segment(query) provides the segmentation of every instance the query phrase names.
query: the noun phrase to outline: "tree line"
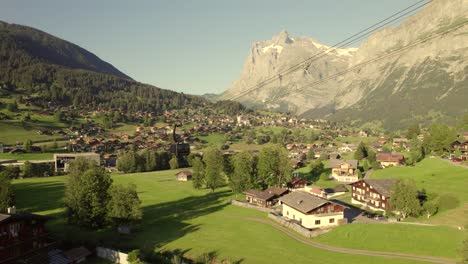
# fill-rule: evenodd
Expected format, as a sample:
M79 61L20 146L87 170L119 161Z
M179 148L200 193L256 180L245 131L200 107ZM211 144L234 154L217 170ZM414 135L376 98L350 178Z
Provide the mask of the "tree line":
M213 190L227 184L231 187L234 192L239 193L249 188L263 189L268 186L274 186L281 187L288 183L291 179L291 166L289 163L288 153L281 145L275 144L267 144L260 152L258 156L248 151L243 151L238 153L231 157L223 155L221 151L214 147L207 148L203 153L203 157L195 157L191 160L192 170L193 171L192 180L193 187L198 189L203 188L207 188Z

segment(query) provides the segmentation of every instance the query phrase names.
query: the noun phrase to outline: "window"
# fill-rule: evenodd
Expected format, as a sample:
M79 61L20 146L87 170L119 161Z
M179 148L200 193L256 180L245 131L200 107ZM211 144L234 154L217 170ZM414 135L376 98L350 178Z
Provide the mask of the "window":
M302 223L302 218L299 219L300 223L301 225Z
M335 221L335 219L334 218L330 218L329 221L329 223L334 223Z
M315 225L320 225L320 222L322 221L318 220L315 220Z
M295 215L293 215L293 219L295 220Z
M286 215L290 216L289 215L289 211L286 211Z

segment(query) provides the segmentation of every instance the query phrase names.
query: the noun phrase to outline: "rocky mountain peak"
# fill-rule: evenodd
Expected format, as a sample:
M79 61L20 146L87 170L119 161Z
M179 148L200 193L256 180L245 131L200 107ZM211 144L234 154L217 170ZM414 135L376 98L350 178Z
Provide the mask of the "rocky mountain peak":
M283 30L280 32L272 38L273 43L278 45L283 44L291 44L294 42L290 37L288 32L286 31L288 30Z

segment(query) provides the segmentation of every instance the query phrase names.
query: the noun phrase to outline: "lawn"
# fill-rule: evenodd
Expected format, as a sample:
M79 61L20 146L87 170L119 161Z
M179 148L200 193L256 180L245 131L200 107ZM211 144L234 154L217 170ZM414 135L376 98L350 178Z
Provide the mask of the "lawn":
M202 142L206 142L207 145L212 145L216 146L221 145L225 143L224 134L218 133L211 133L207 136L201 136L199 137Z
M348 224L335 229L314 239L315 241L338 246L360 249L406 253L423 255L442 256L452 258L458 257L456 249L460 246L465 236L465 233L453 228L442 226L432 227L434 226L419 226L399 224Z
M424 188L428 193L447 194L451 194L457 197L460 201L460 205L458 208L441 212L430 218L421 217L417 219L410 219L410 221L417 221L434 224L453 226L457 227L461 225L467 225L468 193L465 186L468 186L468 169L452 165L445 161L438 158L427 158L412 167L396 167L373 171L371 178L389 178L412 179L419 188Z
M52 139L55 138L60 138L57 136L41 135L37 134L37 130L42 129L41 127L35 124L27 123L23 126L20 121L8 120L0 121L0 142L4 144L14 144L17 142L23 142L27 139L31 139L32 141Z
M52 160L54 154L52 153L30 153L18 154L4 153L0 153L0 159L6 159L25 160Z
M260 151L265 145L252 144L242 143L235 143L231 145L230 144L229 150L244 151Z
M468 169L455 166L437 158L427 158L414 166L396 167L373 171L371 178L388 178L411 179L415 181L416 185L420 188L425 188L427 192L434 192L439 194L448 193L455 195L462 202L468 202L468 193L466 189L468 185Z
M293 258L295 263L306 263L313 259L315 263L374 263L381 261L388 263L413 263L408 261L335 253L321 250L304 245L271 227L261 223L249 221L249 217L267 219L266 213L230 205L226 202L233 197L232 193L224 188L212 193L207 190L194 190L189 182L178 182L174 180L174 171L161 171L157 172L130 174L116 174L112 176L115 183L125 184L136 183L143 208L144 219L135 234L129 237L116 235L112 230L89 231L68 225L63 217L63 200L65 176L16 180L13 183L16 195L18 209L52 216L53 218L48 224L48 229L59 238L72 238L77 243L97 243L121 249L131 249L140 247L173 250L178 249L184 251L189 256L197 256L205 252L215 252L222 258L228 258L232 260L242 260L242 263L290 263ZM429 244L424 253L417 247L413 252L409 246L407 252L431 255L440 253L432 248L433 243L427 243L428 234L420 239L416 236L412 239L415 244ZM412 230L402 230L396 229L395 234L389 238L394 239L393 243L397 245L400 241L399 236L403 237ZM453 244L447 244L440 250L448 250L440 255L451 255ZM375 250L392 251L381 246L375 246Z

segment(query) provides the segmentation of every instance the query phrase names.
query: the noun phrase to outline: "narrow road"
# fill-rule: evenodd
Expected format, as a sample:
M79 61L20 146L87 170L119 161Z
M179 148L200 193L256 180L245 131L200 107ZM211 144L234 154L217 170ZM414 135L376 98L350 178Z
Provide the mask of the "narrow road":
M390 252L370 251L366 250L352 249L337 247L315 242L302 236L287 228L273 222L258 218L247 217L246 220L252 221L269 225L278 230L284 233L290 237L300 242L309 246L324 250L341 253L358 255L371 256L383 257L388 258L394 258L427 262L433 263L446 264L455 264L457 260L447 258L427 256L423 256L407 254Z

